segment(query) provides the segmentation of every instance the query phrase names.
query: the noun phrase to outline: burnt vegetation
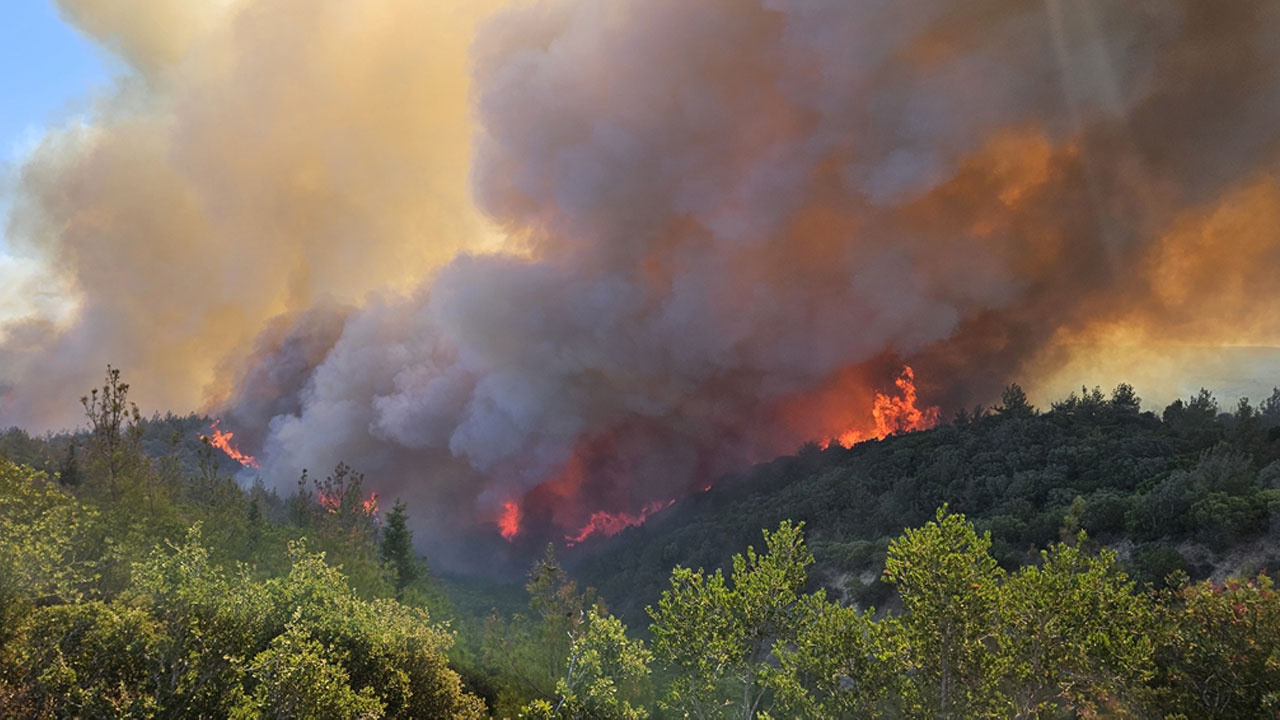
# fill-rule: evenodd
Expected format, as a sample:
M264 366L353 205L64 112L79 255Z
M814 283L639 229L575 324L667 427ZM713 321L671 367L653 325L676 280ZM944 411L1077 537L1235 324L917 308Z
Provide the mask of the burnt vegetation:
M0 434L0 708L19 717L777 717L1274 717L1280 699L1280 600L1266 575L1280 564L1280 394L1224 409L1207 390L1151 413L1129 387L1083 390L1041 410L1011 385L993 408L966 409L938 428L842 448L812 446L718 482L612 538L578 545L562 558L549 545L522 583L505 585L437 576L413 549L413 506L371 498L372 480L343 463L322 476L304 473L290 496L233 480L231 464L207 441L209 418L140 415L117 371L109 369L102 388L84 398L88 431L35 437L15 427Z

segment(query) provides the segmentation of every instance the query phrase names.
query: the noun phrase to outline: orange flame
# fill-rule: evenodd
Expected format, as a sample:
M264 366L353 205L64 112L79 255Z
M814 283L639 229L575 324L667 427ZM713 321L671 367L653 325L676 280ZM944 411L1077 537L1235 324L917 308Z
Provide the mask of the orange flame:
M916 408L917 395L914 370L909 366L905 366L895 383L901 393L899 398L876 392L872 410L875 426L873 430L851 428L821 444L824 449L836 442L847 449L858 443L871 439L883 439L888 436L932 428L938 423L939 407Z
M242 452L231 444L234 437L234 432L224 432L218 428L220 420L216 419L211 423L212 435L204 437L209 443L243 466L255 469L259 469L259 464L253 456Z
M331 514L335 514L339 511L341 504L341 498L335 494L320 492L318 496L318 502L325 510Z
M588 480L588 459L599 461L602 455L607 458L611 446L603 441L575 451L561 475L524 498L525 508L515 499L504 502L496 522L502 538L510 541L521 532L522 510L527 509L539 517L540 508L547 508L552 523L563 529L577 526L585 512L580 504L581 490ZM859 442L935 427L939 417L939 407L917 407L918 399L913 368L904 365L895 382L897 393L875 392L871 398L871 429L865 421L836 434L822 443L824 449L836 443L848 448ZM564 536L565 543L571 547L593 536L614 536L627 528L643 524L651 515L675 504L674 499L651 502L636 513L600 511L591 512L586 524ZM865 381L858 377L855 392L867 392ZM698 488L703 492L711 491L712 485L708 483ZM842 421L830 422L827 427L841 427Z
M318 503L330 514L338 514L343 506L343 497L336 493L327 493L320 491L317 498ZM375 517L379 511L377 492L371 492L370 497L360 502L360 511L364 516Z
M593 513L588 524L580 530L578 534L572 536L566 535L565 539L570 547L597 533L607 536L615 535L628 527L636 526L644 523L649 515L673 505L676 500L672 499L667 501L656 501L646 506L636 515L625 513L612 514L604 511L598 511Z
M520 507L515 501L509 500L503 504L503 511L498 520L499 527L501 536L509 542L519 533L520 513Z

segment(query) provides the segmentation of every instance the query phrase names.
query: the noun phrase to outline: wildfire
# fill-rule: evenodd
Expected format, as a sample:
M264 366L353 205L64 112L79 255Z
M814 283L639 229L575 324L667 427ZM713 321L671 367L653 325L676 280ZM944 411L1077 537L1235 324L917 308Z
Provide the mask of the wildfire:
M520 507L515 501L509 500L503 504L503 511L498 520L498 524L501 536L510 542L519 532L520 514Z
M338 513L341 507L341 497L335 494L320 492L318 496L318 502L328 513L333 514Z
M343 496L337 493L327 493L322 491L318 494L317 501L329 514L336 514L341 511L343 504ZM375 517L379 511L377 492L371 492L370 497L359 502L360 513L369 517Z
M614 514L602 511L597 511L591 515L589 523L579 531L577 535L566 535L565 539L570 547L595 534L602 534L606 536L613 536L628 527L636 526L644 523L648 516L674 504L675 499L666 501L656 501L642 508L638 514L620 513Z
M914 370L909 366L904 366L900 376L894 381L901 394L896 397L877 392L873 403L872 414L875 425L873 431L853 428L827 440L823 445L824 449L835 442L848 449L857 443L872 439L882 439L891 435L933 428L937 423L940 409L936 407L920 408L916 407L917 395Z
M243 466L255 469L260 467L254 456L242 452L231 444L234 437L234 432L224 432L218 428L220 420L216 419L211 423L212 435L204 437L209 443Z
M576 527L585 513L577 503L594 475L609 473L614 448L605 440L578 449L559 476L524 498L524 508L516 498L505 501L496 520L501 537L511 542L520 532L525 509L535 517L542 517L539 510L546 507L551 523L563 529ZM904 365L895 382L896 392L876 392L870 397L872 422L868 428L865 421L828 439L821 445L825 448L837 443L846 448L870 439L881 439L892 435L932 428L938 423L939 407L917 407L918 399L913 368ZM591 512L585 525L563 536L564 541L571 547L594 536L614 536L627 528L641 525L654 514L675 504L674 498L649 503L636 512L612 512L601 510ZM858 396L865 398L865 381L859 377ZM710 482L695 487L705 493L712 489Z

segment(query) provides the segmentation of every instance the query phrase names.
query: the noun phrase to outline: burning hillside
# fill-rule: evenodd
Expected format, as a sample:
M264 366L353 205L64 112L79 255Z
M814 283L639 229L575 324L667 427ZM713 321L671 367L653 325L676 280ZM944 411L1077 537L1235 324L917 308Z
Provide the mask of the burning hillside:
M430 3L390 0L243 0L207 5L164 0L119 5L61 0L66 13L128 61L131 72L88 125L53 132L24 163L9 236L48 263L51 282L80 304L68 323L40 316L7 326L0 352L5 420L56 424L47 408L68 406L55 389L80 386L109 358L156 383L152 404L193 404L192 387L235 434L223 449L252 453L266 482L288 491L301 469L351 462L383 497L403 497L414 509L425 548L444 564L616 532L728 473L813 441L846 444L933 425L940 412L990 400L1010 378L1033 382L1107 341L1116 346L1280 344L1280 308L1261 290L1280 281L1280 11L1274 2L987 0L874 3L774 0L560 0L544 3ZM121 22L125 15L151 12L187 23Z
M239 450L233 443L235 433L219 429L220 420L214 420L211 425L212 434L200 438L219 450L238 464L246 468L259 469L259 465L254 457Z

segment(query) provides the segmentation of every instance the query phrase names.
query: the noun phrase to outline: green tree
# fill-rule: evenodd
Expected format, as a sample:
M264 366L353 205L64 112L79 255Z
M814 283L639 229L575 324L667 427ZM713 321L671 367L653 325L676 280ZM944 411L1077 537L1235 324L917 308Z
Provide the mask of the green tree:
M44 474L0 459L0 642L16 626L18 617L32 604L45 605L77 601L92 593L100 572L97 548L97 528L98 512L49 482Z
M120 380L120 371L108 365L104 382L100 392L96 387L80 399L91 428L87 444L96 470L104 476L112 499L117 499L119 490L118 483L121 474L141 461L140 447L142 434L141 416L136 404L128 401L129 384Z
M1151 676L1153 608L1147 597L1134 594L1134 584L1117 565L1115 553L1106 549L1096 556L1085 553L1086 537L1082 531L1073 544L1060 543L1041 553L1041 564L1025 566L1007 579L1002 588L1001 619L1001 651L1007 655L1014 718L1058 717L1066 710L1085 717L1095 717L1104 708L1114 715L1131 702L1134 691Z
M1121 383L1113 390L1110 402L1112 409L1120 413L1136 415L1141 410L1141 399L1136 393L1133 387L1126 383Z
M1238 402L1237 408L1232 418L1227 437L1232 446L1248 456L1260 455L1264 452L1266 443L1266 435L1262 426L1262 418L1259 412L1252 407L1247 397L1241 397Z
M155 717L160 709L151 690L152 656L161 631L144 610L95 602L40 607L19 626L15 637L3 647L0 680L0 704L6 717Z
M731 583L720 570L710 575L678 566L671 574L670 589L664 591L656 609L649 608L655 655L674 666L679 676L669 687L664 706L701 718L734 717L748 719L768 710L770 657L774 645L793 643L811 607L800 594L813 558L803 543L800 526L784 520L775 532L764 531L766 551L760 555L750 546L745 555L734 555Z
M528 718L549 718L640 720L648 717L647 710L626 698L625 689L648 676L651 655L641 641L628 639L624 624L595 606L586 612L583 621L572 634L565 676L557 681L555 703L541 699L526 706L521 716Z
M580 591L576 582L569 576L556 556L553 545L548 543L543 556L532 564L525 587L529 597L530 615L517 614L505 622L495 611L486 622L482 650L484 663L492 672L505 676L520 687L524 698L546 698L555 696L560 679L565 677L574 639L582 635L589 609L597 604L594 590L590 588Z
M1153 684L1152 704L1159 713L1200 718L1274 718L1280 710L1280 597L1267 575L1248 581L1231 579L1222 584L1181 582L1177 587L1162 591L1156 654L1157 676Z
M160 545L133 567L133 584L119 597L119 604L144 609L157 625L157 636L148 655L150 691L158 706L171 716L192 717L225 716L243 696L244 662L258 652L275 633L272 618L275 599L269 589L243 573L230 575L212 561L210 551L204 541L202 523L191 526L183 543Z
M1035 408L1031 406L1023 389L1018 383L1012 383L1005 388L1001 396L1001 404L995 411L1004 417L1032 417L1035 413Z
M11 699L37 716L76 717L154 716L167 717L303 717L478 718L484 716L483 702L463 691L459 676L449 668L446 655L454 635L432 624L427 612L386 599L366 601L353 592L342 573L300 542L290 545L288 575L259 581L245 569L230 574L212 561L197 524L183 544L158 549L133 569L134 585L110 603L56 605L28 614L0 655L0 699Z
M350 677L343 664L348 660L347 655L314 639L301 625L290 624L283 633L272 640L269 648L254 658L250 670L258 684L253 696L245 699L232 711L231 717L240 720L275 718L295 720L364 720L384 717L385 706L368 686L357 692L350 687Z
M385 524L381 532L380 550L382 561L390 567L395 575L395 586L397 597L402 597L405 588L416 580L420 574L420 567L414 553L412 541L412 532L407 525L408 516L406 505L397 498L390 512L386 515Z
M979 536L963 516L939 509L934 521L916 529L909 529L890 545L884 575L900 591L904 611L898 635L904 672L909 678L908 714L947 718L1002 717L1007 703L998 685L1008 661L996 652L1002 570L988 552L991 544L990 533Z
M1259 405L1258 413L1261 423L1266 427L1271 427L1280 426L1280 387L1274 387L1271 395Z
M61 485L68 487L78 487L81 482L81 475L77 453L77 445L74 441L67 444L67 451L59 467L58 474L58 480Z
M891 641L898 631L898 620L887 618L876 623L872 619L874 608L861 613L854 608L827 602L819 593L803 598L809 609L792 643L773 646L778 667L767 672L766 682L775 692L782 717L823 719L837 717L879 717L892 711L893 702L907 691L900 673L901 659L895 656L896 647Z

